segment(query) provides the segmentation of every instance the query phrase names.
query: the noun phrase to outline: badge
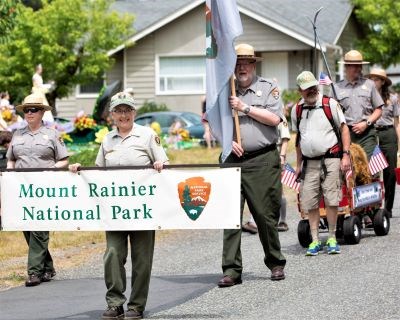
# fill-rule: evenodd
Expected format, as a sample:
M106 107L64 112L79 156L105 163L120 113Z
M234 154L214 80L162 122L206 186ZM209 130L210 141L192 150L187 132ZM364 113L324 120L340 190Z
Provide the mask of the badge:
M159 137L157 136L155 136L155 141L157 145L161 145L161 141Z
M257 96L260 97L262 96L262 91L260 90L259 89L256 93Z
M279 98L280 94L278 88L276 88L272 91L271 95L272 93L273 99L274 97L277 101Z
M49 138L47 134L45 134L42 136L44 138L42 139L49 140Z
M362 88L364 90L368 90L368 89L366 85L362 85L361 89Z
M289 126L288 125L288 124L285 120L283 123L284 128L285 127Z

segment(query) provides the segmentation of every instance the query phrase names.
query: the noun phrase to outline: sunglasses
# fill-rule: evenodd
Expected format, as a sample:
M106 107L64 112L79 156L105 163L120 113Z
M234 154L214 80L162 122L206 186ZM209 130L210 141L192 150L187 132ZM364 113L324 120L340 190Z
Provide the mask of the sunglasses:
M113 112L119 114L127 114L133 111L133 109L129 109L131 108L127 109L114 109Z
M36 112L40 111L44 109L42 108L30 107L32 108L24 108L23 111L24 114L33 113L38 113Z

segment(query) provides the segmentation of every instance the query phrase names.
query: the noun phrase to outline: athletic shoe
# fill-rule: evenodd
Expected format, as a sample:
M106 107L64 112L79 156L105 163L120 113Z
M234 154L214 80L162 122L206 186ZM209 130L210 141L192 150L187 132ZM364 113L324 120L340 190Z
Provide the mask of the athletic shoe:
M326 243L327 247L328 254L338 254L342 251L340 251L340 247L337 243L337 242L335 238L329 238Z
M314 256L318 255L319 251L322 251L323 249L323 248L320 241L313 241L309 246L306 253L306 256Z

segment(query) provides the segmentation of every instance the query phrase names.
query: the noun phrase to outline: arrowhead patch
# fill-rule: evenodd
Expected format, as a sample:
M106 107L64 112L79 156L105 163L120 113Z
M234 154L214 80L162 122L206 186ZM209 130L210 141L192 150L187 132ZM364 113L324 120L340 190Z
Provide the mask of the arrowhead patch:
M203 177L192 177L183 181L178 184L178 192L180 200L180 203L186 214L190 219L194 221L198 219L205 207L209 199L211 188L211 183L205 182Z

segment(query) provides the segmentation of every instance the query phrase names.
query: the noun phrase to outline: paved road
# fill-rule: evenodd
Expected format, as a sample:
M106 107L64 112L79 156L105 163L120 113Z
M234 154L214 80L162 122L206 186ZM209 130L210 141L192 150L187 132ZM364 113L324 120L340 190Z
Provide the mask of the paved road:
M398 193L390 233L387 237L376 237L372 231L364 232L364 236L359 245L342 245L342 254L334 256L323 254L316 257L305 257L303 248L298 244L296 230L298 218L294 205L291 206L289 221L290 232L280 234L283 251L287 258L287 279L279 282L269 281L270 273L263 264L261 246L257 236L243 234L242 246L244 266L243 284L231 288L219 289L215 285L221 275L220 267L222 244L222 230L192 231L179 231L157 243L154 260L153 274L146 316L151 319L400 319L399 297L400 293L400 195ZM18 287L0 293L0 319L10 320L25 319L98 319L105 308L105 288L102 278L102 263L100 255L83 267L64 274L58 274L56 280L33 288Z

